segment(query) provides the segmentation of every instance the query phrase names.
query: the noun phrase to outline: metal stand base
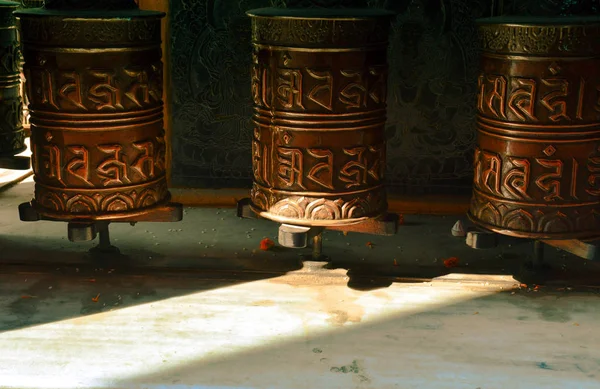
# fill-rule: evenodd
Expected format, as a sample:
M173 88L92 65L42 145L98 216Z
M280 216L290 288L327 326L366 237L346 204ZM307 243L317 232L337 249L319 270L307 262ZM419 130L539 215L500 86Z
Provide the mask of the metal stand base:
M30 169L31 165L31 161L30 157L20 156L9 156L7 157L0 157L0 168L4 169L13 170L26 170Z
M544 239L540 240L510 237L475 227L471 227L466 234L466 242L468 246L474 249L489 249L501 246L522 244L526 243L533 244L533 253L532 260L524 265L522 270L533 275L541 276L551 269L545 262L544 257L544 250L546 245L557 248L581 258L592 261L596 261L600 260L600 241L587 242L573 239L569 240L548 240Z
M89 251L95 254L120 254L119 249L110 243L109 224L117 222L122 223L124 222L129 223L133 226L138 222L177 222L182 220L183 216L183 208L182 204L174 203L170 203L146 211L142 214L125 217L120 217L115 220L74 220L68 221L68 239L72 242L84 242L93 240L99 235L99 244ZM43 221L66 221L47 217L37 212L30 202L19 205L19 210L20 220L26 222Z
M342 227L310 227L285 224L281 224L279 228L278 241L281 246L295 249L312 248L312 260L317 261L326 261L328 258L323 253L322 233L326 230L331 230L345 232L354 232L375 235L391 236L396 234L399 220L398 216L394 214L387 214L379 218L368 220L364 222ZM253 211L250 205L250 199L246 198L239 201L237 205L237 216L241 218L254 219L263 219Z
M537 240L521 238L508 237L497 233L483 230L474 230L467 232L466 241L467 245L474 249L489 249L504 245L530 242L534 241L534 258L543 259L543 248L545 244L562 250L587 260L594 261L600 260L600 241L592 241L588 242L574 239L566 240Z

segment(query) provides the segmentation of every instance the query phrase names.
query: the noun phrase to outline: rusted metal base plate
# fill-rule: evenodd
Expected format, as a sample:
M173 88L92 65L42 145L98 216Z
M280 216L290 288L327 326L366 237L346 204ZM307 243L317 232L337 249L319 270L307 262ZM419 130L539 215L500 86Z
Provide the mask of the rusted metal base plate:
M345 232L352 232L375 235L391 236L396 234L398 225L399 217L394 214L386 214L378 218L370 219L357 223L344 226L327 227L319 226L310 227L285 224L281 224L279 229L278 238L279 244L284 247L300 249L312 246L313 250L313 259L324 258L322 254L322 246L321 233L325 230L331 230ZM237 216L242 218L255 219L264 219L258 212L254 211L249 198L246 198L239 201L237 205Z
M30 222L43 220L50 221L75 222L80 223L90 222L89 223L102 221L103 222L135 223L140 222L177 222L182 220L183 216L183 205L176 203L169 203L134 213L112 214L106 214L94 219L78 219L64 215L65 216L52 217L39 213L32 202L27 202L19 206L20 221Z
M581 258L593 261L597 261L600 260L600 241L588 242L577 240L543 240L542 242L548 245L562 250L568 252Z
M345 232L352 232L375 235L392 236L396 234L399 219L398 215L392 214L384 214L383 216L376 218L370 219L357 223L341 226L317 226L313 227L299 226L293 226L305 230L311 230L315 229L324 230L331 230ZM237 215L242 218L259 219L263 219L259 213L255 212L251 205L251 199L245 198L238 202L237 207ZM284 223L283 225L292 227L292 225L286 224Z
M466 237L466 242L468 246L474 249L490 249L505 245L512 245L535 242L536 240L524 238L517 238L497 233L497 232L480 229L476 228L468 231ZM536 241L559 249L584 259L594 261L600 260L600 240L585 241L576 239L563 239L559 240L553 239L542 239Z

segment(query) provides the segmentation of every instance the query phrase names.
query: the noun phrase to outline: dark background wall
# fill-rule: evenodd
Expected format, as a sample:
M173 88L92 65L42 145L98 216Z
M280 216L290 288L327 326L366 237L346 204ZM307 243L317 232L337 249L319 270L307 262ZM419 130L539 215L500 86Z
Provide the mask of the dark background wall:
M388 161L387 178L391 193L458 193L470 191L472 176L472 151L475 139L474 124L478 54L475 19L500 14L526 14L545 15L598 12L598 0L171 0L173 149L172 182L176 187L227 188L249 187L251 182L251 130L249 120L251 113L250 78L250 23L244 12L250 9L269 6L285 7L310 6L387 8L397 13L390 44L390 62L387 135L388 143Z

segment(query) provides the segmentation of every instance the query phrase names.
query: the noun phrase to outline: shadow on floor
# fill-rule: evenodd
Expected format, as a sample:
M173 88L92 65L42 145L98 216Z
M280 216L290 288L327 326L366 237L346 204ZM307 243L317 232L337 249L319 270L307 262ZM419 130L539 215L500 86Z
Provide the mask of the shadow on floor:
M233 209L209 209L187 208L182 223L140 223L134 227L121 224L111 225L112 243L120 248L122 255L94 256L87 251L97 242L71 243L66 238L66 223L41 222L25 223L18 221L17 205L29 199L32 188L31 183L23 183L0 193L0 270L13 284L0 283L5 299L10 300L10 313L0 328L6 330L98 312L109 307L121 307L139 303L134 297L138 293L153 302L182 293L178 288L179 279L214 280L194 292L281 276L303 268L302 258L311 250L294 250L277 247L268 251L259 250L260 242L265 237L276 241L278 225L264 220L244 220L237 218ZM330 257L329 269L341 269L349 287L359 290L387 288L394 283L427 281L450 273L512 275L520 282L568 286L594 286L600 283L600 265L583 260L555 249L546 249L546 260L552 269L541 276L522 267L532 256L532 244L505 246L489 250L474 250L467 247L463 239L452 237L450 230L455 221L462 217L417 216L405 215L405 224L400 227L396 236L386 237L327 231L323 237L324 253ZM48 309L45 299L55 296L60 285L68 290L90 283L89 279L95 279L94 287L82 297L80 305L74 304L65 318L48 313L39 316L40 308ZM173 286L166 296L153 294L152 280L165 276ZM450 268L445 267L445 260L452 257L458 258L457 266ZM91 301L98 293L106 298L100 305ZM132 295L125 303L119 296Z
M600 340L597 336L589 336L583 327L593 326L600 317L597 297L558 293L522 293L514 295L503 293L470 299L457 298L422 307L417 303L405 311L399 301L389 300L389 315L375 320L348 316L355 321L339 323L321 331L309 331L289 337L280 334L273 340L266 339L258 345L244 347L237 342L244 337L232 331L230 347L184 350L159 364L145 368L143 373L122 377L110 377L97 381L122 387L155 387L165 385L214 387L357 388L443 388L448 389L473 387L524 388L561 388L573 386L583 389L596 388L600 371L600 355L593 345ZM340 314L338 310L328 312L334 324ZM232 328L242 328L242 322Z

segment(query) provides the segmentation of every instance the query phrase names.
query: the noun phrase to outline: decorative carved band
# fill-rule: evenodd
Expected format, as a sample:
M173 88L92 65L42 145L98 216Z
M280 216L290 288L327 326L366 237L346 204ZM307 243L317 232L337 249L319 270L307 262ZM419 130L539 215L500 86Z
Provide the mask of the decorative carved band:
M334 47L356 47L365 49L371 46L387 46L390 25L391 15L386 12L374 13L370 16L360 16L360 12L348 17L328 17L317 14L313 17L302 17L278 16L264 16L259 10L247 12L252 19L252 42L265 45L290 46L308 48L315 47L323 49Z
M119 214L133 212L164 203L169 200L166 178L162 177L158 180L141 185L122 187L100 190L90 190L55 188L48 187L38 183L35 186L35 206L40 213L46 216L63 219L66 214L68 220L77 217L93 219L101 215Z
M523 22L518 24L508 23L503 24L501 20L496 23L491 20L482 19L479 28L479 36L482 49L486 52L500 53L516 55L522 54L531 55L556 56L597 56L600 52L600 19L596 19L595 22L582 22L578 23L576 18L571 23L559 24L537 24L533 22Z
M119 18L93 18L89 16L85 17L69 16L42 16L32 13L38 10L23 10L16 13L20 20L21 41L25 44L71 48L87 48L108 47L141 46L158 43L160 46L161 36L161 18L165 15L158 12L146 11L142 14L134 13L129 17L127 12L119 14Z
M347 194L315 193L288 193L281 191L274 191L255 183L251 192L252 204L256 211L266 218L282 223L288 223L296 225L317 226L340 226L370 218L378 217L387 211L387 205L386 192L383 186L372 187L367 190Z

